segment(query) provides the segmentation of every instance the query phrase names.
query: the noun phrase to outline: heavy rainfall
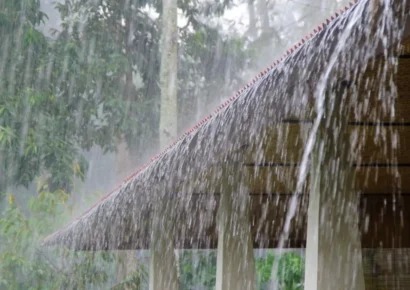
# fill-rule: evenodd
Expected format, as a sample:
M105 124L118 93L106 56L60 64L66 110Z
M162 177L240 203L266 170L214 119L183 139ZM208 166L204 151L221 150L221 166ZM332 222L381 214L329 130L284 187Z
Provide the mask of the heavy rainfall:
M410 289L410 154L407 149L410 144L410 23L407 18L410 6L403 0L152 0L0 0L0 289L289 290Z

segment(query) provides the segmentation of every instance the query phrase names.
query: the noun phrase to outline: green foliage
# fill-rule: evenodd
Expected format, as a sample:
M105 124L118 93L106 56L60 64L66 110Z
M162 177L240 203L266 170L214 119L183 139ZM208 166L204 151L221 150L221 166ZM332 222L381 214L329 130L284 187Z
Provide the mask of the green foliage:
M57 225L61 225L69 208L68 203L69 195L61 190L50 192L46 184L41 184L38 189L38 196L30 199L28 212L23 212L14 195L9 193L7 207L0 219L0 289L20 290L31 289L88 289L92 286L104 285L108 280L109 274L116 262L112 254L105 252L76 252L65 249L48 250L40 247L40 242L45 236L55 230Z
M47 17L44 13L39 10L40 6L40 0L3 0L0 4L0 31L8 30L9 29L13 30L17 26L21 25L21 21L20 17L24 16L26 19L28 25L32 27L39 24L44 21Z
M67 114L62 113L58 108L61 101L52 94L45 94L31 89L27 89L17 97L4 96L0 101L0 148L2 152L4 171L8 181L17 184L26 186L44 169L51 173L49 181L54 191L58 188L69 190L74 177L82 178L86 168L86 162L80 154L75 139L67 140L68 126Z
M143 289L143 285L147 284L148 278L148 273L144 266L145 265L138 265L137 270L133 272L129 275L123 281L111 288L111 290L139 290Z
M26 215L17 203L13 195L8 195L8 205L0 220L0 288L13 289L55 289L56 282L52 274L52 268L48 263L42 262L35 245L38 245L40 239L53 228L49 221L59 219L60 208L67 202L67 194L62 191L52 193L48 191L46 187L43 187L36 198L32 198L29 203L30 214ZM52 281L45 286L42 281Z
M70 193L74 178L83 178L87 168L87 164L81 152L97 144L106 151L115 150L118 140L124 136L133 142L142 134L138 124L154 124L139 117L155 116L147 107L155 107L150 103L136 102L138 94L129 93L124 88L122 79L129 73L131 66L126 55L122 53L123 46L118 42L116 29L122 25L106 26L107 19L91 16L84 31L80 31L79 24L80 19L70 20L75 13L90 10L93 6L88 7L87 1L67 1L59 6L63 19L63 30L55 41L51 41L36 29L37 25L47 17L39 11L39 1L10 1L0 4L0 15L7 15L1 20L5 23L0 29L0 36L4 41L0 46L3 50L0 71L0 193L4 193L6 187L13 185L22 185L27 186L40 174L46 176L52 190L62 189ZM93 47L97 47L94 52L90 51ZM136 98L130 99L130 94ZM117 22L113 18L111 23ZM91 52L85 55L86 50Z
M7 69L0 72L0 192L4 193L8 185L22 185L26 186L42 173L48 174L51 188L69 190L72 179L76 176L81 177L86 168L85 160L80 156L75 136L72 131L68 130L70 124L67 116L75 116L75 112L68 112L67 99L60 95L56 95L45 83L46 78L45 72L50 60L50 43L44 35L36 29L37 25L47 17L39 10L41 1L4 1L0 6L0 14L5 15L0 30L0 36L4 41L1 46L3 52L2 59L2 67Z
M263 284L269 281L271 277L272 272L272 268L274 261L275 257L272 251L269 251L266 258L260 258L256 259L255 263L257 276L257 280L259 284Z
M279 289L284 290L304 290L304 280L305 262L303 257L296 253L290 252L289 253L285 253L280 256L277 267L277 277ZM275 259L273 252L269 252L266 258L260 258L255 261L258 280L259 285L262 285L270 281L272 272L272 267L274 263Z
M157 104L160 92L157 84L159 71L159 38L158 23L152 20L138 9L145 7L145 1L93 1L77 1L69 0L57 6L62 16L63 31L58 35L54 50L55 55L64 56L64 61L57 65L65 71L65 79L70 80L67 84L59 87L63 95L70 95L74 104L81 104L83 113L80 121L80 126L84 126L90 131L93 141L104 148L109 150L114 149L117 138L125 138L131 149L138 149L145 141L150 142L157 136L159 112ZM88 147L94 143L86 142L81 145ZM131 9L131 5L137 5L136 9Z
M216 271L217 251L185 250L180 253L179 265L180 263L180 277L181 281L180 290L188 290L195 289L199 285L205 289L214 290L216 279ZM279 258L277 275L279 290L303 290L304 272L304 258L297 254L291 252L283 254ZM264 289L263 286L271 280L272 269L275 259L274 251L269 251L266 257L256 259L255 263L258 286L258 289Z
M305 262L303 258L299 255L295 253L287 253L282 255L279 261L278 271L278 275L280 283L281 289L286 290L300 290L304 289L304 280Z
M241 72L247 64L249 57L249 53L244 49L245 45L245 39L237 37L224 37L217 28L208 27L205 23L195 23L195 30L186 29L181 31L181 43L179 48L181 55L179 63L180 67L178 74L178 78L180 82L178 94L179 104L179 123L183 123L183 118L194 119L198 109L198 101L203 107L203 113L207 113L215 108L215 103L219 103L220 99L231 95L238 86L242 85L241 76Z
M213 289L216 281L216 251L187 250L183 250L180 255L179 261L180 267L180 290L190 290L195 289L194 287L199 285L207 289Z
M0 37L4 40L1 44L0 91L0 192L13 185L27 185L40 175L46 176L52 190L62 189L70 193L74 178L83 178L88 166L81 153L98 144L105 151L115 151L119 140L126 140L129 148L135 153L158 141L160 91L159 84L160 51L159 46L161 17L152 20L142 9L148 4L161 13L161 1L101 1L69 0L55 4L62 18L62 31L55 31L55 40L47 39L36 27L48 18L40 9L40 0L5 0L0 5ZM198 20L203 16L208 17L221 14L230 2L224 0L204 5L190 1L179 1L178 5L190 22L185 28L180 29L178 77L179 81L178 100L180 131L185 130L186 118L194 120L203 104L213 103L215 96L225 96L233 90L229 83L230 78L236 83L247 58L243 39L221 35L218 29Z

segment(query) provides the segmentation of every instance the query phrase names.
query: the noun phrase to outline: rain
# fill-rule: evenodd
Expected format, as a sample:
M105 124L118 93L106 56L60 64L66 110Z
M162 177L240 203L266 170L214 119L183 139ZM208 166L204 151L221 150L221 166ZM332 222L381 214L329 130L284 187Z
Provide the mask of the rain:
M405 0L194 0L0 0L0 289L281 290L410 289L410 152L410 107L408 99L410 76L410 23L407 18L410 7Z

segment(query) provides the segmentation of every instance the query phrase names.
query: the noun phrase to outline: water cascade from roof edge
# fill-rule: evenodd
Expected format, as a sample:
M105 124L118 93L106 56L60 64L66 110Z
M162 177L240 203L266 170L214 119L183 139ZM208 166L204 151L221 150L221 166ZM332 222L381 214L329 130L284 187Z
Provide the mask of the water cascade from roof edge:
M363 221L378 215L363 209L363 196L388 194L399 198L406 186L399 181L406 165L403 159L409 157L400 144L405 118L401 85L406 79L399 54L401 44L409 33L405 19L406 1L361 1L345 11L339 12L289 51L286 56L262 73L197 126L183 136L94 207L67 227L44 240L46 246L63 246L78 250L144 249L150 248L153 229L166 233L169 239L174 239L176 248L225 248L218 238L230 231L223 243L243 251L251 243L254 248L276 247L280 250L290 247L305 247L314 249L315 238L324 245L337 244L327 255L337 258L351 243L362 242L361 247L378 247L380 237L370 236ZM360 269L350 266L338 280L347 279L341 289L360 289ZM328 262L318 246L306 258L311 270L323 269ZM325 278L318 276L306 286L327 289ZM331 269L339 269L353 257L331 262ZM385 202L379 210L390 211L394 205ZM352 228L356 223L358 232L346 234L346 227ZM242 272L249 260L237 260ZM312 196L317 198L316 209L312 205ZM318 232L309 240L312 229ZM274 263L273 272L279 266ZM328 229L323 234L319 229ZM312 217L316 215L315 226Z

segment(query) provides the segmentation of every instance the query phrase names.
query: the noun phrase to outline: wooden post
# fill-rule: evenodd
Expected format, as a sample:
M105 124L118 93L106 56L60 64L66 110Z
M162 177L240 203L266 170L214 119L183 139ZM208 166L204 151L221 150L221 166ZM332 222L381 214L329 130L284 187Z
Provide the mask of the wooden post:
M216 290L252 290L256 289L256 279L253 246L253 240L250 227L249 213L250 211L250 200L248 190L242 184L241 180L235 180L241 177L237 174L230 175L227 169L228 174L223 174L224 181L224 185L222 190L218 212L218 241ZM232 166L231 171L238 171L238 168ZM242 180L245 180L243 176Z
M349 160L349 143L350 137L348 133L347 114L343 107L342 96L332 95L326 103L326 117L321 122L317 134L315 147L312 153L310 176L310 188L307 233L305 283L305 290L343 290L350 289L361 290L365 289L362 265L362 258L359 225L358 193L354 189L354 171Z

